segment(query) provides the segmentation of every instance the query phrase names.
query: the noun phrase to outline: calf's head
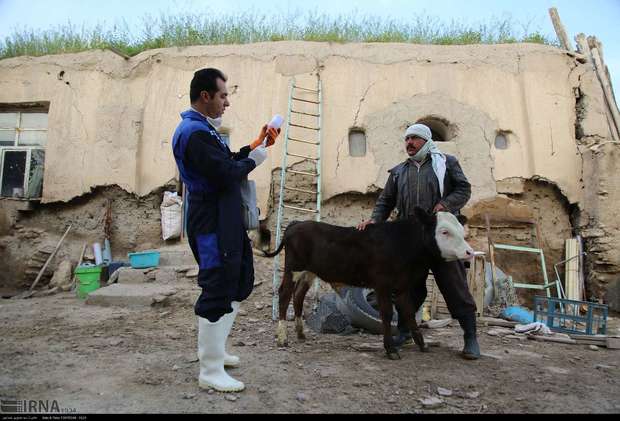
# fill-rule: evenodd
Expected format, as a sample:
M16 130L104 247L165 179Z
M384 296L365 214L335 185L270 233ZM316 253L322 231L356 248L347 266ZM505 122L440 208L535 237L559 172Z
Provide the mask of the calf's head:
M465 224L467 219L461 215L457 217L448 212L438 212L432 216L420 208L416 208L415 211L417 217L421 222L429 227L434 226L434 237L442 258L447 261L452 261L462 259L469 259L474 256L474 252L470 245L464 240L464 229L463 224Z

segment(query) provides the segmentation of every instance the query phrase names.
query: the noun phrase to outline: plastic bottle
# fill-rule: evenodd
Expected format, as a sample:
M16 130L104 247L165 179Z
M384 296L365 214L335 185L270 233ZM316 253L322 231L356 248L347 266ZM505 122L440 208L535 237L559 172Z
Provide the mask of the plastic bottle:
M93 246L93 250L95 258L95 264L100 266L103 262L101 244L99 243L94 243Z
M277 114L275 115L274 115L270 122L267 124L268 128L276 128L276 129L280 128L283 122L283 118L281 115ZM263 145L266 146L267 142L267 136L263 141Z
M102 255L103 259L104 264L109 264L112 260L110 241L106 238L104 241L104 246Z

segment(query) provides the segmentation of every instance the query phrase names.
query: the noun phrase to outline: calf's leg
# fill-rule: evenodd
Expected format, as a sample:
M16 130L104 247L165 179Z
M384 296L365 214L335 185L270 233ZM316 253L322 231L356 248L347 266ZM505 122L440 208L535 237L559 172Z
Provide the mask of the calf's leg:
M416 322L408 292L404 291L396 296L395 300L397 305L401 312L400 316L406 322L414 341L422 352L429 352L428 346L424 342L423 336Z
M304 333L304 326L302 316L304 299L310 287L310 281L308 276L304 274L298 280L295 290L293 301L294 312L295 316L295 326L298 339L303 340L307 339Z
M280 347L288 346L288 338L286 324L286 312L292 295L294 290L295 286L292 280L292 272L285 269L280 287L278 291L279 295L279 318L277 330L277 345Z
M392 303L390 297L389 289L375 289L378 301L380 314L382 320L384 339L384 348L385 348L387 357L392 360L401 359L397 349L394 344L391 334L391 322L393 314Z

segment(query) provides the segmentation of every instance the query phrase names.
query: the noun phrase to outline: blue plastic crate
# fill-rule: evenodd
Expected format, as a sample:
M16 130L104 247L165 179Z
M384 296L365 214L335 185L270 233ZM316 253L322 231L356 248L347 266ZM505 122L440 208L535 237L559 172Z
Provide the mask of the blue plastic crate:
M128 253L128 257L132 268L143 268L156 267L159 265L160 253L159 251L146 251L143 252Z
M572 300L540 296L534 296L534 322L543 322L553 331L568 333L593 335L596 334L606 334L607 324L608 306L592 302Z

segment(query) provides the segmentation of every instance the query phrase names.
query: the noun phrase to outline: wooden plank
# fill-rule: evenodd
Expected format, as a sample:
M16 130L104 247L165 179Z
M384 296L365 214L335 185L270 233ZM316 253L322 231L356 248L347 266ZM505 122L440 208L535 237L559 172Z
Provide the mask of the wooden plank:
M551 18L555 31L561 44L564 49L574 53L574 50L570 42L564 27L561 22L557 8L553 7L549 9L549 14Z
M597 335L577 334L569 334L569 337L573 339L591 339L604 341L609 337L606 335Z
M491 267L491 271L492 283L494 291L498 291L498 287L496 278L495 273L495 267L494 252L493 241L491 236L490 221L489 214L484 214L486 226L487 238L489 255Z
M576 237L579 255L578 262L579 272L578 270L579 284L579 292L580 300L585 301L586 299L585 284L584 261L583 245L581 236L577 235Z
M510 321L502 319L495 318L489 317L480 317L478 320L484 324L490 326L510 327L512 328L514 327L519 323L515 321Z
M477 309L476 313L478 317L482 315L484 303L485 278L484 267L484 255L474 256L467 274L468 286L476 304Z
M527 335L527 338L530 339L538 341L547 342L553 342L567 344L577 344L577 341L572 339L566 338L549 336L533 335Z

